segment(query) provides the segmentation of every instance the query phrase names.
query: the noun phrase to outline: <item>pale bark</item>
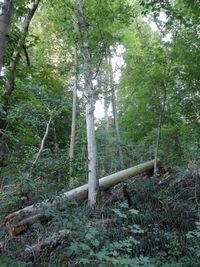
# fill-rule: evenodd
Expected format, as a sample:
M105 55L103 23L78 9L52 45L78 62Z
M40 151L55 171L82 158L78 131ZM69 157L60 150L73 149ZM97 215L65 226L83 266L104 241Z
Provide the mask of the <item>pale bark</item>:
M44 239L33 245L29 246L27 245L25 249L21 254L22 257L26 259L28 259L32 258L36 259L39 255L45 248L52 249L59 245L61 241L69 236L70 232L69 230L61 230L56 233L54 233L49 237Z
M109 90L108 85L108 79L107 74L106 72L106 76L103 71L99 70L97 78L97 87L99 92L102 93L103 97L104 107L104 113L105 129L107 133L108 131L109 126L108 115L108 110L109 104L108 97L109 93L108 95ZM107 56L106 58L106 63L107 61Z
M53 201L47 200L40 203L31 205L10 214L5 218L5 224L9 227L14 222L19 215L19 218L21 214L24 215L28 214L29 216L32 215L36 214L41 213L43 209L56 207L59 203L66 201L72 200L81 201L87 198L88 192L88 184L85 184L85 185L78 187L67 192L55 198ZM121 171L102 178L99 181L99 185L101 190L105 190L122 182L130 178L147 171L151 169L153 169L154 164L154 160L152 160L127 169Z
M9 34L11 26L12 15L13 11L13 1L11 0L4 0L3 4L2 2L1 4L0 13L0 75L1 73L1 72L3 64L3 59L6 46L8 39Z
M167 94L167 86L165 82L165 80L162 87L163 93L163 97L161 105L161 109L159 119L157 131L156 145L155 149L154 160L154 176L157 176L157 172L158 168L157 167L158 155L160 142L161 136L161 131L163 118L165 110Z
M94 115L95 103L93 95L92 75L91 62L91 58L89 46L88 35L85 19L83 11L82 0L76 0L75 2L76 4L78 28L82 38L82 42L81 51L83 60L84 89L84 93L86 101L86 120L87 136L88 158L88 182L89 186L88 199L89 206L93 208L96 206L97 202L98 191L99 185L96 173L96 141L95 134Z
M106 132L108 132L109 126L109 118L108 114L109 104L109 78L106 72L106 77L103 78L104 80L103 92L104 98L104 116L105 126ZM107 55L106 57L106 63L107 61Z
M109 105L108 98L108 94L107 90L104 90L104 113L105 127L105 128L108 133L109 126L109 122L108 111Z
M51 116L46 126L46 129L40 145L40 148L32 165L32 169L33 169L37 162L43 150L45 141L47 137L49 132L49 128L52 120L52 118Z
M73 97L72 116L71 130L70 145L69 154L70 162L70 166L69 175L70 173L69 182L69 187L72 188L73 186L73 173L72 162L74 158L75 140L76 122L76 107L77 97L78 79L78 69L77 52L77 48L75 45L74 50L74 78L75 78L73 90Z
M110 84L111 92L112 102L112 106L114 121L115 128L117 141L118 145L119 155L120 163L120 167L123 168L124 168L123 154L122 152L121 145L120 134L118 118L117 105L116 95L114 82L112 66L111 62L111 58L109 56L109 60L110 78Z
M59 146L57 136L55 124L53 119L52 121L53 128L54 138L54 150L57 161L59 158ZM60 186L61 183L61 173L60 169L57 173L57 181Z

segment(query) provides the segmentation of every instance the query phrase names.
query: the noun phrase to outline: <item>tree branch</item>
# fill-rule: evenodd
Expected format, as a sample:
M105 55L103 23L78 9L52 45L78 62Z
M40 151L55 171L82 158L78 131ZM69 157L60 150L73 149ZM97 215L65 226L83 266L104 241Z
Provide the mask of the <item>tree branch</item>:
M52 116L50 116L50 118L46 126L46 128L45 133L41 142L40 148L38 152L35 160L32 165L31 170L33 169L37 162L41 153L42 153L44 146L45 141L49 132L49 127L51 123L52 119Z
M23 48L24 52L27 64L28 68L32 67L31 66L31 64L28 52L27 48L26 47L24 43Z

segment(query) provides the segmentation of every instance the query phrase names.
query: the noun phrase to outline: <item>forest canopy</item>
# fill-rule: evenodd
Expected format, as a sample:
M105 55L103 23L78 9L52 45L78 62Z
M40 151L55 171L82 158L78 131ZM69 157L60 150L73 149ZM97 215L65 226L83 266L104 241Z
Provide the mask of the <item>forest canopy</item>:
M35 0L0 0L0 203L0 218L1 222L0 239L0 266L197 266L200 253L199 241L200 173L200 1L174 0ZM30 243L35 256L27 260L21 253L24 245ZM33 205L33 211L28 217L5 217L20 210L17 216ZM16 235L26 232L21 243L19 239L8 236L9 232L13 237L16 229ZM34 207L36 203L46 204L36 213ZM33 246L37 234L41 249ZM41 252L45 246L51 246L50 251ZM52 231L54 244L50 238ZM100 181L105 178L106 185ZM137 179L129 179L136 175ZM15 244L17 249L14 254ZM105 219L103 225L101 219Z

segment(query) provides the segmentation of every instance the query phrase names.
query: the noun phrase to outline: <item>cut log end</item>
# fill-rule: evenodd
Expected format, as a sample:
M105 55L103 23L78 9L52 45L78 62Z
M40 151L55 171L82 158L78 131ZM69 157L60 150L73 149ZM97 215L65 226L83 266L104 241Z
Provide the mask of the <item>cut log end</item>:
M12 213L8 215L5 219L5 223L10 234L10 235L14 236L26 231L33 222L37 221L41 222L46 220L45 216L41 215L42 208L46 207L49 208L56 207L60 203L69 200L74 200L78 201L83 200L87 197L88 189L88 185L87 184L71 190L58 197L52 202L47 200L37 205L33 205L26 207L23 209ZM152 169L154 165L154 160L152 160L141 164L116 173L110 175L102 178L99 180L99 184L100 190L105 190L118 184L123 182L131 177L138 175ZM29 218L22 220L17 223L15 222L21 219L17 217L21 214L28 214ZM129 197L129 201L131 205L131 201ZM37 214L34 217L33 214ZM126 190L126 195L128 194ZM158 163L159 165L159 160Z
M33 216L32 216L20 221L19 223L13 224L12 225L12 221L8 221L7 219L6 226L6 227L8 231L10 236L16 236L23 233L27 231L32 224L36 222L43 224L47 223L52 217L48 217L44 215L38 214Z
M50 237L44 239L37 243L30 246L28 244L26 247L21 253L21 257L24 259L28 260L29 259L38 257L39 254L45 249L52 249L58 246L63 239L67 238L70 233L70 231L68 230L61 230L56 233L55 233Z

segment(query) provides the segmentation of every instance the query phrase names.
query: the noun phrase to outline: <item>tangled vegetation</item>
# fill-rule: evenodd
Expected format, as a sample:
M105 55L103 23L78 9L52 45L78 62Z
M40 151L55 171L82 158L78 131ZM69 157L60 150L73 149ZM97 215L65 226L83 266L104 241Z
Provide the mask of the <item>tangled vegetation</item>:
M0 0L0 210L0 267L39 267L92 266L108 267L112 266L181 267L199 266L200 246L200 79L199 71L200 61L200 1L174 0L42 0Z

